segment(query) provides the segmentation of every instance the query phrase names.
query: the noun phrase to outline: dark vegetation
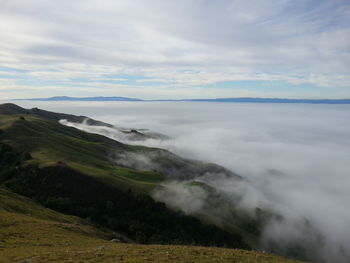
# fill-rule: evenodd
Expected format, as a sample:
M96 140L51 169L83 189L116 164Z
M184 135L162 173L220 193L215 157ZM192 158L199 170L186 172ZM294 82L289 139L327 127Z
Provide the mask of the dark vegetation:
M143 194L135 194L130 191L123 192L95 180L62 164L43 168L38 168L35 164L24 167L19 167L22 161L29 159L30 155L16 152L9 146L5 144L0 144L0 157L1 161L0 182L16 192L31 198L39 202L43 205L58 211L86 218L101 225L123 233L138 242L143 243L188 244L196 244L214 246L248 248L239 236L228 233L213 226L205 225L196 219L167 209L163 203L156 202L148 196Z
M88 221L74 216L65 215L42 206L28 198L14 193L8 189L0 186L0 263L49 262L67 263L72 262L97 262L101 263L122 262L128 263L151 262L168 263L189 262L211 263L215 262L226 263L238 262L243 263L270 263L295 262L271 254L254 251L208 247L171 245L144 245L119 242L115 239L126 240L121 236L106 229L97 229L95 225Z

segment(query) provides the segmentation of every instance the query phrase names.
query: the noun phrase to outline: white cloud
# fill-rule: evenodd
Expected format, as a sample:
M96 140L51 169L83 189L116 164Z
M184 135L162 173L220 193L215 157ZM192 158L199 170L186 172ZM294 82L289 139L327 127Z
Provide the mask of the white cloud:
M224 81L276 80L294 84L299 83L313 84L320 87L349 88L349 74L350 60L348 48L350 44L350 25L349 21L350 5L345 1L251 1L247 2L242 0L228 1L184 0L173 2L156 0L140 1L95 1L59 1L29 0L25 2L15 0L2 2L0 28L2 33L0 37L0 67L31 70L29 75L35 77L38 82L59 80L72 81L72 78L85 78L87 83L90 79L105 79L111 75L129 75L150 77L161 83L174 83L188 87L214 84ZM152 80L139 80L145 82Z

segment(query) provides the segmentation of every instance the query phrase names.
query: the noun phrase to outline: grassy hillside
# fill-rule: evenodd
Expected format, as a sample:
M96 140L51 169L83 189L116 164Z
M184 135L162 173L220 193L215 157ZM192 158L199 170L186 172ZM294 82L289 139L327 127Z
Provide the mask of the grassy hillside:
M131 243L110 242L115 236L111 231L98 229L88 221L75 217L61 214L41 206L29 199L14 193L4 188L0 188L0 263L23 262L29 262L33 263L44 262L127 262L157 262L161 263L172 262L211 262L224 263L229 262L252 263L256 262L265 263L292 263L297 261L289 260L266 253L234 249L223 249L211 247L152 245L143 245Z
M154 172L139 171L113 165L108 156L113 153L127 150L130 147L98 135L90 134L71 128L61 125L55 121L44 119L31 114L24 117L13 115L0 115L0 128L2 131L0 135L1 141L5 142L10 145L16 150L29 152L33 158L31 162L38 163L41 168L59 163L63 163L73 168L89 175L97 177L102 180L108 180L117 187L125 189L131 188L137 191L147 191L153 188L155 184L165 178L158 173ZM139 181L134 179L139 177Z
M29 152L33 158L32 162L36 162L42 167L62 163L79 171L102 180L107 181L120 189L131 189L138 192L147 192L153 189L158 183L167 178L176 178L189 179L195 175L199 176L208 172L219 172L238 177L231 172L217 165L184 159L163 149L126 145L100 135L87 133L73 128L61 125L56 121L62 118L79 122L88 117L47 112L39 109L26 110L12 104L2 104L0 108L0 142L4 142L10 145L16 150ZM92 125L109 125L98 121L89 119ZM140 156L147 157L145 161L134 162Z

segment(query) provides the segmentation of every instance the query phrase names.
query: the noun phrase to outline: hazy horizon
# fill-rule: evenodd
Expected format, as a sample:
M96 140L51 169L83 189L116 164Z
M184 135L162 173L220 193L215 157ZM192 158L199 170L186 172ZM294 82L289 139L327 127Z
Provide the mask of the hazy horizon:
M133 99L143 101L170 101L193 100L209 100L230 99L264 99L287 100L318 100L322 101L331 100L349 100L350 96L342 98L326 98L308 97L304 98L292 97L286 98L288 97L252 97L224 97L208 98L202 97L196 98L186 97L182 97L177 99L167 98L160 99L150 98L146 99L137 97L128 97L113 95L115 96L71 96L61 95L63 96L41 97L15 98L11 98L3 101L8 102L14 102L24 100L24 101L29 100L46 101L52 99L57 99L59 100L51 100L54 101L60 101L59 98L63 101L67 101L77 99L87 99L86 102L90 98L118 98ZM63 98L67 98L66 100Z

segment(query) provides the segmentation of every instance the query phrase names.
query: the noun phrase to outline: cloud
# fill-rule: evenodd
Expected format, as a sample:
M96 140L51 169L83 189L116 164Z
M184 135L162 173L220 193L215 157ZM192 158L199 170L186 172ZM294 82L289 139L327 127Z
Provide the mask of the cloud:
M225 81L235 82L261 80L267 82L280 81L294 85L302 83L319 87L349 88L349 65L350 25L349 21L350 5L345 1L250 1L249 4L241 0L229 1L224 0L213 2L205 0L166 2L158 0L140 1L104 1L103 4L95 0L73 2L65 0L59 2L36 0L31 0L24 2L16 0L2 3L0 28L2 32L0 42L1 67L30 70L20 74L22 79L29 74L38 82L42 81L39 75L45 72L46 80L55 79L59 76L74 86L75 76L80 75L80 80L88 84L91 79L121 78L125 75L149 78L160 83L169 83L173 86L162 90L176 90L177 85L181 85L191 91L206 85L219 85ZM124 96L124 91L116 88L112 91ZM226 96L225 90L215 92L221 97ZM319 89L310 94L318 95L323 89ZM148 95L154 97L158 94L150 91ZM138 90L147 89L143 86L138 86ZM274 93L279 95L279 89L275 88ZM144 83L149 80L139 80L138 83ZM257 94L263 94L257 90L253 90ZM49 93L54 94L53 88Z

